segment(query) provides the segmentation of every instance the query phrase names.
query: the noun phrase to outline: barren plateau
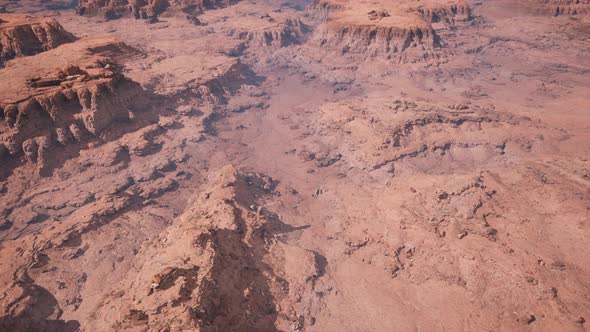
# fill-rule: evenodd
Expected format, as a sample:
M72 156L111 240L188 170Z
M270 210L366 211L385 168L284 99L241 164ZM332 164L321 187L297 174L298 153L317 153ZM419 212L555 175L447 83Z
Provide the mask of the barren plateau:
M283 0L13 0L0 2L0 331L587 331L590 317L590 105L590 2L586 0Z

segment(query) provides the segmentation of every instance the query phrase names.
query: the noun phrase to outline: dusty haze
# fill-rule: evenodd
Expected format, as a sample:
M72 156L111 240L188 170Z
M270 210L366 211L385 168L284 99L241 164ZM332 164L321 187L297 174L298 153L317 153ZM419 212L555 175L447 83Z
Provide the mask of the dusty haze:
M590 317L590 3L586 0L303 0L297 1L243 0L0 0L0 331L576 331L587 331Z

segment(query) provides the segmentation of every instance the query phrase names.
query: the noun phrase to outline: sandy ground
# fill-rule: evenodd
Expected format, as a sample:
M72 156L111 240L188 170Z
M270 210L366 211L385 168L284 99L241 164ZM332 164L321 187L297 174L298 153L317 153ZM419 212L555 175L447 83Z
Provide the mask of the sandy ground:
M440 47L414 37L408 51L390 56L379 45L392 35L361 35L322 42L333 35L328 25L344 24L343 31L359 31L337 11L299 10L270 1L245 2L205 12L198 18L207 25L195 26L182 15L163 15L155 25L128 18L106 21L96 17L80 17L71 11L47 12L78 38L113 37L142 52L142 57L114 57L125 66L122 73L161 98L146 116L149 125L62 148L70 156L48 176L39 178L32 163L17 163L0 183L1 249L1 327L16 330L95 331L121 330L154 331L201 330L205 331L288 330L325 331L458 330L585 331L590 313L590 253L587 245L590 217L590 31L585 16L545 16L505 1L470 2L472 18L423 23L441 39ZM288 19L296 19L307 28L295 30L296 25L282 24ZM52 50L26 60L50 58ZM359 39L371 47L357 48ZM279 21L269 23L266 13Z

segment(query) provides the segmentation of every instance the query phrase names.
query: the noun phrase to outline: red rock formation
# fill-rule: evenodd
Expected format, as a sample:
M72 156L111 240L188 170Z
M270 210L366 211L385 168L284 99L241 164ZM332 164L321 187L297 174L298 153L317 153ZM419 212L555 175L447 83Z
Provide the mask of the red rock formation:
M230 29L229 34L234 37L244 41L250 45L259 46L274 46L283 47L299 43L302 37L308 29L303 22L298 19L286 19L285 21L278 23L271 16L261 18L267 22L262 23L260 28L255 30L234 28L235 29Z
M111 60L96 52L110 48L121 49L124 45L113 40L86 41L71 44L65 52L80 52L76 44L83 43L82 49L89 54L72 60L72 64L60 69L53 67L61 53L47 52L39 59L31 58L31 62L14 64L0 73L0 77L14 77L11 86L3 88L0 94L0 150L4 150L3 157L24 157L27 161L38 164L41 172L44 168L47 155L51 146L57 144L64 146L74 142L83 141L90 137L100 135L113 121L131 121L134 117L133 110L142 110L146 107L144 91L139 84L128 79L121 74L119 66ZM10 80L1 79L6 82Z
M439 57L439 49L444 45L432 24L439 22L448 25L453 25L456 20L469 20L471 16L471 10L469 5L465 0L447 1L430 0L426 1L383 1L376 3L367 1L329 0L317 0L309 7L310 17L322 19L322 23L315 37L322 48L333 49L342 54L355 54L355 57L379 57L401 62L429 61Z
M315 10L322 10L327 11L340 9L346 4L346 0L314 0L310 6L310 9Z
M418 59L423 60L434 57L434 49L439 48L441 44L440 39L430 24L417 14L406 13L402 16L383 8L385 14L379 15L376 10L370 10L370 8L362 8L360 9L339 11L329 17L319 32L316 36L322 48L334 49L343 54L349 53L364 57L381 57L404 62Z
M394 7L401 8L405 11L410 12L416 11L427 20L433 23L441 21L451 23L457 16L461 19L471 19L471 9L467 1L463 0L442 1L434 0L419 1L407 0L405 1L382 1L376 4L385 8ZM320 12L327 13L331 11L335 11L349 7L354 7L358 3L349 0L314 0L309 7L313 12ZM358 4L363 4L360 1Z
M70 33L64 30L62 26L54 19L40 18L28 15L10 14L0 14L0 65L4 62L15 57L33 55L56 47L62 44L74 41L76 38Z
M456 17L463 20L467 20L471 19L471 9L468 3L463 0L458 1L451 1L440 3L432 3L417 7L424 18L433 23L440 22L453 23Z
M81 0L77 8L78 15L104 15L106 18L111 19L128 16L132 16L138 19L145 19L158 16L167 10L171 10L180 11L191 14L197 13L210 8L228 6L236 0L144 0Z
M434 48L439 46L436 33L431 28L417 27L398 28L396 27L385 27L366 25L355 25L351 26L342 26L328 33L332 35L326 39L325 45L343 45L342 52L345 53L352 51L362 52L363 53L368 52L368 55L376 55L403 52L409 49L418 47L423 49Z
M590 13L590 0L530 0L531 4L535 6L536 11L544 14L548 14L556 16L565 15L586 15Z

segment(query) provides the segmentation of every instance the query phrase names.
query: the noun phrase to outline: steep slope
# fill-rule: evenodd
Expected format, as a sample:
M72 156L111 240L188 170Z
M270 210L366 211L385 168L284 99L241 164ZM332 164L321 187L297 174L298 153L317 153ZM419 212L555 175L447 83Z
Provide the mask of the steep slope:
M137 19L141 19L154 18L166 11L175 11L190 14L197 14L205 10L229 5L238 0L191 0L187 1L181 0L152 0L146 1L142 0L116 1L109 0L105 1L89 0L80 1L76 10L79 15L101 15L108 19L112 19L131 16Z
M281 235L294 229L282 223L278 216L259 205L270 196L276 195L274 180L259 174L240 174L229 164L211 176L210 181L199 195L194 197L185 211L167 231L144 245L136 255L135 272L123 281L118 295L104 299L92 314L96 318L90 327L100 329L122 329L140 326L151 329L165 328L203 330L276 330L275 324L284 324L298 317L291 317L297 306L295 298L307 295L306 290L320 275L314 254L285 244L280 241ZM131 307L123 303L132 302L134 298L145 298ZM294 261L299 265L297 270L286 271Z
M415 50L416 56L431 57L433 50L441 46L438 37L431 26L418 16L393 15L385 9L372 11L369 6L345 11L340 11L328 20L325 31L321 33L320 47L332 47L339 48L343 54L350 52L360 54L364 56L390 56L394 54L405 54ZM373 13L377 18L373 19Z
M424 2L412 1L385 1L377 3L366 1L341 1L328 0L324 1L315 1L310 8L314 16L322 17L322 23L319 30L314 38L321 48L331 49L342 54L350 54L350 57L359 59L376 57L393 60L397 62L427 62L440 57L444 42L431 24L438 23L446 25L454 25L456 20L468 21L471 17L471 9L465 1L428 1Z
M76 39L72 34L64 30L62 26L54 19L40 18L28 15L12 14L0 14L0 67L6 61L16 57L33 55L56 47L62 44L71 42Z
M0 150L2 150L3 172L7 169L11 159L15 162L21 158L38 165L39 173L46 175L53 166L53 149L86 143L93 138L115 137L125 130L121 122L132 122L137 117L142 118L140 113L149 110L149 96L139 85L122 75L120 66L108 54L115 54L121 57L130 57L137 56L138 52L117 40L108 39L88 39L69 44L57 49L12 63L0 73L0 80L2 87L0 94ZM113 123L119 123L119 128L112 128L105 137L104 132ZM66 59L68 65L60 68L55 65Z
M541 13L556 16L566 15L567 16L585 15L590 14L590 1L586 0L535 0L533 1L529 1L532 5L537 7L536 10Z

